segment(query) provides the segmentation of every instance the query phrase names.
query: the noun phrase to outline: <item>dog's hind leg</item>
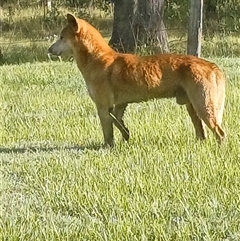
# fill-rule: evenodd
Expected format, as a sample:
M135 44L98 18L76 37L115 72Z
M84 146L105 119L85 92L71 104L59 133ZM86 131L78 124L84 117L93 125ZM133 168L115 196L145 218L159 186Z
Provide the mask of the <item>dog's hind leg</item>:
M129 131L127 127L125 125L123 119L124 112L127 106L127 104L119 104L121 105L116 105L115 107L110 109L109 112L109 113L113 119L113 122L115 126L119 129L122 135L124 140L128 141L129 137Z
M176 102L180 105L186 105L188 113L189 113L191 120L194 126L197 139L203 140L206 139L207 136L204 123L203 122L198 116L192 105L189 100L187 93L185 92L183 88L179 87L176 92L175 94L176 96Z
M198 116L191 103L187 103L189 104L186 104L187 110L189 114L191 119L194 126L197 139L203 140L206 139L207 136L205 127L203 122Z
M112 147L113 145L113 121L109 113L108 109L98 108L98 113L100 120L102 128L104 139L104 146L108 146Z
M222 143L226 136L224 131L220 125L220 124L217 123L217 118L215 117L210 117L203 115L202 114L202 118L203 120L206 124L211 130L214 134L219 143Z
M205 124L209 127L214 134L217 140L221 143L225 138L225 133L223 129L221 128L221 124L223 109L223 104L221 105L218 103L220 102L224 103L224 95L220 97L223 100L219 100L216 96L217 94L214 95L214 89L202 90L204 89L199 88L198 89L192 92L187 92L190 101L197 114L199 118L203 120ZM219 109L219 105L221 106Z

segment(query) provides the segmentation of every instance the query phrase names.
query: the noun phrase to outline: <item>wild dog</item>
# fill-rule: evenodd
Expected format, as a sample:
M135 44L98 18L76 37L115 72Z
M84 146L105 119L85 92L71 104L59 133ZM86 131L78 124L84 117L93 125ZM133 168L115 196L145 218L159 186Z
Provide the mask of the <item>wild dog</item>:
M124 111L129 103L146 101L155 98L170 98L175 97L178 104L185 105L195 128L196 137L199 139L206 139L205 123L210 129L220 143L225 137L225 133L221 126L224 107L225 93L225 81L224 74L217 65L206 60L189 55L169 54L161 54L149 56L139 56L131 54L125 54L114 51L105 41L99 32L92 26L82 19L77 18L71 14L67 14L67 25L62 29L59 40L54 43L49 49L49 53L58 56L71 49L78 67L84 78L91 98L96 106L102 128L105 145L113 146L113 123L120 131L124 140L129 140L129 131L125 125L123 119Z

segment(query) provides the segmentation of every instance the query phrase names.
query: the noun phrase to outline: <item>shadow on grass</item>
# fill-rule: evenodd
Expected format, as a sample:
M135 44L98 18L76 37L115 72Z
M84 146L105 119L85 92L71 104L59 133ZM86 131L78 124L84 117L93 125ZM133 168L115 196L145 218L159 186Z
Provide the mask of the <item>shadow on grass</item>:
M84 146L79 145L65 146L59 146L41 147L32 146L20 147L0 147L0 154L19 154L28 152L33 153L41 152L45 152L62 151L62 150L67 151L73 151L71 150L77 151L92 150L96 150L96 151L101 149L104 148L103 146L98 143L95 143L93 142L88 145L82 145Z

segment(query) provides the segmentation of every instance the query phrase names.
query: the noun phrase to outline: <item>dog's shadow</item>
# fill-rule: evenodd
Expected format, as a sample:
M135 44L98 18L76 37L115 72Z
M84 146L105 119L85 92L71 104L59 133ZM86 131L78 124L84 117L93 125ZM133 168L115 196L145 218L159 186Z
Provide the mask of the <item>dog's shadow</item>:
M23 147L1 147L0 145L0 154L19 154L29 152L29 153L46 152L63 151L61 150L70 151L81 151L79 152L86 150L99 150L103 148L103 147L101 144L93 142L94 143L90 143L87 145L55 145L47 147L46 146L40 147L42 146L27 145Z

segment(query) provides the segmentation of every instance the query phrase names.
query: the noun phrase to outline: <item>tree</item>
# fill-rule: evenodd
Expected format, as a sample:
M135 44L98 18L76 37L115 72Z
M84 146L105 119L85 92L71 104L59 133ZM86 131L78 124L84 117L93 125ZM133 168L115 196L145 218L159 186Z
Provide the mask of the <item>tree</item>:
M201 49L202 26L203 4L203 0L190 0L190 17L188 33L188 40L187 53L193 55L200 57Z
M146 45L152 47L159 52L169 52L167 40L167 34L163 20L164 12L164 0L111 0L114 4L114 12L113 29L111 38L109 44L119 51L122 52L131 52L135 51L137 47Z

